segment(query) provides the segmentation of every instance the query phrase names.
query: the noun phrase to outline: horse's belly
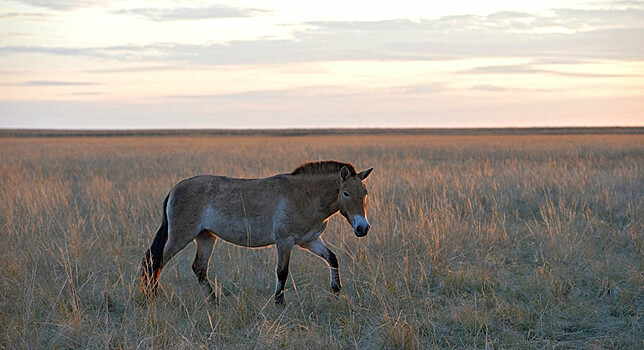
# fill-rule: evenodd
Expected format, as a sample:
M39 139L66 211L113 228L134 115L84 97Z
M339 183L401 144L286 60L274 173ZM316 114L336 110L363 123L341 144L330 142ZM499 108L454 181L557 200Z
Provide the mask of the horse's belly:
M227 217L222 215L218 215L214 211L205 217L205 221L204 228L212 232L218 237L228 242L238 245L249 247L261 247L270 245L275 243L274 237L271 236L270 228L263 224L261 220L255 220L244 218Z
M221 230L213 232L216 236L228 242L238 245L248 247L262 247L271 245L275 243L267 234L255 234L251 231L250 233L248 232L233 230L227 230L223 229Z

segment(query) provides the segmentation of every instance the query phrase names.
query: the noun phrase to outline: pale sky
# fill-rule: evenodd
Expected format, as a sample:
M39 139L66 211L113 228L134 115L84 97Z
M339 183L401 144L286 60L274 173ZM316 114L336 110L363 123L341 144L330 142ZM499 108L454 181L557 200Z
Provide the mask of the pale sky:
M376 4L372 1L209 1L5 0L0 3L0 128L120 128L299 128L322 127L511 127L534 126L644 126L644 1L448 1L443 4L402 0Z

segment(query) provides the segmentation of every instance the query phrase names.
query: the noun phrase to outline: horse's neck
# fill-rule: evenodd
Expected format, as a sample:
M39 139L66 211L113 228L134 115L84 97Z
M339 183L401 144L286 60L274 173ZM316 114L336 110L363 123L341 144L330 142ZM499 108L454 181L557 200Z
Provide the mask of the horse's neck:
M311 178L307 184L309 188L307 192L310 197L308 202L317 207L315 209L317 214L321 216L325 220L334 214L339 210L337 202L339 190L340 190L340 183L339 176L333 174L326 176L316 176L315 178Z

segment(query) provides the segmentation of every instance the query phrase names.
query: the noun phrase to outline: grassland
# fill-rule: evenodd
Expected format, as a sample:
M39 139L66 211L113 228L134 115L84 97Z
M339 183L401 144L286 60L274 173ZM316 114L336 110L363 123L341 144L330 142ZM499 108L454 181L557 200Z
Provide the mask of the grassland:
M246 135L113 137L0 138L0 348L172 348L247 349L301 348L619 348L644 348L644 135L640 133L616 135L446 135L386 133L294 136ZM333 217L324 238L338 256L345 289L336 297L329 292L328 269L323 261L296 247L293 254L284 307L273 305L275 248L251 250L219 242L211 259L210 280L216 280L219 305L206 304L190 267L195 253L192 244L175 257L161 276L162 291L155 300L146 302L138 296L138 265L161 221L161 203L168 190L180 179L203 173L248 177L262 177L289 171L304 161L333 158L376 169L368 180L371 230L367 237L358 240L342 217Z

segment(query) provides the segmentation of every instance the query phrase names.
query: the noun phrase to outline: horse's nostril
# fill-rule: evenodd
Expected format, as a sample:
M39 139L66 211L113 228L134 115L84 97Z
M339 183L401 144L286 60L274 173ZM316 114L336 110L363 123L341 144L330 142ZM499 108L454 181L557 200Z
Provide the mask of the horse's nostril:
M364 236L368 233L370 226L368 225L364 226L360 225L361 226L357 226L355 230L356 231L356 235L360 237Z

